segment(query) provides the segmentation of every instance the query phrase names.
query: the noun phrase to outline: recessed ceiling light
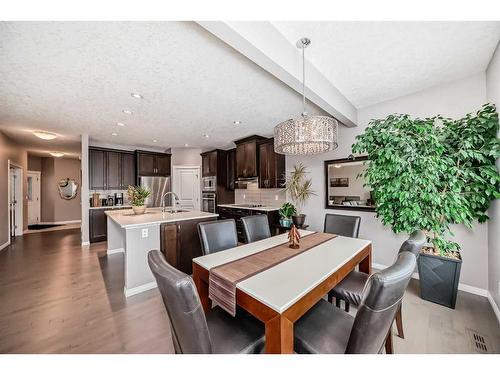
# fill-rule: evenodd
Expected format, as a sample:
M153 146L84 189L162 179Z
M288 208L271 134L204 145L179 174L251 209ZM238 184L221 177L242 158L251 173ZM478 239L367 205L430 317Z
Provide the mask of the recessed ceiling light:
M57 136L55 133L44 131L34 131L33 134L39 138L46 140L51 140L57 138Z
M236 125L240 125L241 123L242 122L237 120L232 122L234 123L232 124Z
M203 134L203 137L208 138L209 138L209 135L207 134Z
M116 125L122 127L126 126L125 125L125 124L121 122L117 122Z
M122 112L128 115L132 115L133 113L133 111L124 109L123 111L122 109Z
M112 136L116 136L119 135L115 132L112 132L111 134Z
M159 142L155 139L152 141L155 143Z
M143 99L143 95L136 93L131 93L131 96L138 99Z
M190 145L187 143L185 143L184 146L187 147Z
M54 156L52 157L57 157L57 158L61 157L65 155L63 152L50 152L50 155Z

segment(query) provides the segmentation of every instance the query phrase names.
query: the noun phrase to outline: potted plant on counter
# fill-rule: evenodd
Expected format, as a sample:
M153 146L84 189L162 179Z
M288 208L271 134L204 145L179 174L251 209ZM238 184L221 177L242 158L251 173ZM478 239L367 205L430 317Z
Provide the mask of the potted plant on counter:
M372 189L376 206L376 212L384 225L389 225L395 233L423 230L427 234L428 245L424 247L418 259L418 268L422 298L454 309L462 261L459 244L450 240L451 233L450 226L454 224L463 224L470 228L476 220L481 223L489 219L486 213L492 200L499 198L500 176L494 163L500 154L500 143L497 137L498 127L498 116L494 105L486 104L475 115L469 114L458 121L439 116L425 119L413 119L408 115L391 115L381 120L372 120L363 134L357 137L352 149L356 153L368 153L367 168L363 174L366 185Z
M304 224L306 215L302 213L302 209L307 201L312 195L316 195L312 188L312 179L306 179L307 172L306 168L301 162L293 167L293 169L288 178L286 178L284 191L287 193L294 204L296 208L296 213L292 215L292 220L296 227L301 228Z
M132 206L132 211L133 209L134 214L138 215L140 214L144 214L146 210L145 200L151 195L150 191L146 188L139 186L129 186L127 190L127 194L128 200Z
M280 219L280 225L284 227L288 228L291 226L292 222L292 216L296 214L296 210L295 206L291 203L287 202L282 205L282 206L279 211Z

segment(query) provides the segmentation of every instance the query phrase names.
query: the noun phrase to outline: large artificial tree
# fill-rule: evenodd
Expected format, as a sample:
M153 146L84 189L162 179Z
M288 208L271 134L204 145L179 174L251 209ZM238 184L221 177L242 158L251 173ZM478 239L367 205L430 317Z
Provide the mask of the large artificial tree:
M463 224L471 228L474 221L485 222L488 218L486 213L491 200L499 198L500 176L494 163L500 154L500 143L497 135L499 126L498 115L494 105L486 104L475 114L469 114L458 120L438 116L422 119L414 119L406 114L394 114L382 119L371 120L363 135L356 136L356 142L352 148L354 154L368 154L367 170L363 173L366 186L372 190L376 206L376 212L384 225L389 225L395 233L410 232L419 229L425 232L436 253L442 256L457 257L460 246L451 240L450 224Z

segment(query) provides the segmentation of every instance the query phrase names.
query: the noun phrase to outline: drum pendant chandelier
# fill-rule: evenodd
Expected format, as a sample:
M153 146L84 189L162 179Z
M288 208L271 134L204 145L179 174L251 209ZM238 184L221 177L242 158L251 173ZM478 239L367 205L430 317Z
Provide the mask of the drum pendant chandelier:
M274 148L277 153L288 155L311 155L318 154L334 150L338 147L338 122L334 118L326 116L309 116L305 109L305 48L312 42L307 38L301 38L296 44L299 49L302 49L303 85L302 89L303 103L303 111L300 117L293 119L289 119L275 126L274 131Z

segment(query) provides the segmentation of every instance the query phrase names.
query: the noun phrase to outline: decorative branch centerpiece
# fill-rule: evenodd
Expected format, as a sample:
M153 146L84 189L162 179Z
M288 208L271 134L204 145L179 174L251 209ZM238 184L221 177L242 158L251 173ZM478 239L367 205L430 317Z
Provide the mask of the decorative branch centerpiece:
M486 104L475 114L469 114L458 120L438 116L422 119L412 119L409 115L393 114L384 119L372 120L362 135L357 136L352 149L354 153L368 154L367 170L363 173L367 187L372 189L378 215L384 225L389 225L395 233L423 230L426 234L429 242L418 260L422 298L454 308L461 264L460 245L448 238L453 235L450 229L451 224L464 224L470 229L476 220L482 223L488 220L487 212L491 200L499 198L500 176L494 163L500 154L500 142L497 136L499 126L497 113L494 105ZM444 269L439 286L430 280L433 272L438 272ZM443 298L435 297L441 293ZM436 262L442 262L440 267Z
M145 200L150 196L151 192L147 188L139 186L129 186L127 190L127 196L128 200L132 206L132 211L133 209L134 214L138 215L140 214L144 214L146 210Z
M288 234L289 243L289 247L293 249L297 249L300 247L299 242L300 244L300 239L301 237L299 232L296 226L294 225L293 224Z

